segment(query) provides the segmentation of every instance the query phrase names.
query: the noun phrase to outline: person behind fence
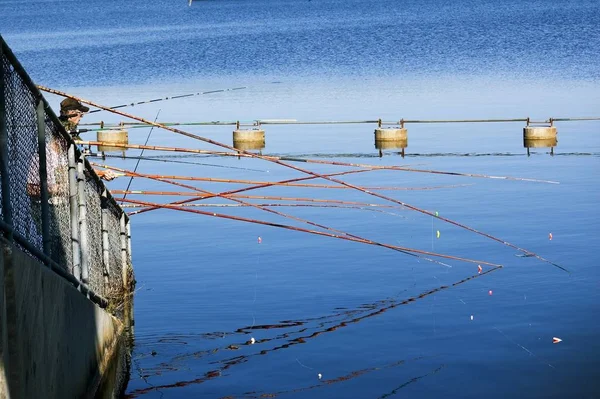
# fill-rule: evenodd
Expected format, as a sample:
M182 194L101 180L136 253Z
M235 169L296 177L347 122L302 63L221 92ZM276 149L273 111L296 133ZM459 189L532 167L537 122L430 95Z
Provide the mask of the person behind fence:
M72 98L65 98L60 104L60 113L59 120L67 132L71 135L74 140L81 140L78 129L78 125L85 113L90 109L77 100ZM95 170L96 174L101 178L109 181L119 176L119 175L110 170Z
M50 230L50 245L51 257L58 263L62 265L69 265L66 254L71 243L67 237L70 237L69 182L69 170L67 150L69 145L68 141L58 135L51 135L47 141L46 150L46 167ZM31 159L27 176L26 191L30 201L30 213L32 221L26 228L29 241L41 244L42 240L42 216L39 155L36 150ZM61 122L66 127L76 127L84 112L90 109L73 99L77 104L70 101L61 103ZM93 170L99 177L105 180L112 180L119 175L109 170ZM76 110L77 116L72 115Z
M50 256L58 263L62 265L69 264L66 260L66 249L60 234L60 214L67 215L69 211L68 180L68 159L65 153L61 158L61 146L59 140L55 137L51 137L46 148L46 161L48 202L50 229ZM27 225L27 235L30 242L42 243L42 216L39 159L37 151L31 160L27 176L27 182L26 191L30 200L30 213L33 224Z
M80 103L79 101L72 98L65 98L60 104L60 113L59 120L64 127L67 133L71 134L74 140L82 140L78 133L78 125L83 115L89 111L89 108Z

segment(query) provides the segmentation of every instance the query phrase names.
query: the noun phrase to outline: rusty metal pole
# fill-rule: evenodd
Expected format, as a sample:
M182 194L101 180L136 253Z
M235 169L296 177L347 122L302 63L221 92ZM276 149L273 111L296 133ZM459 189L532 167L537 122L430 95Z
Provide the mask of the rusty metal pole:
M72 273L78 281L81 281L81 262L80 243L79 239L80 235L79 229L80 227L78 213L78 201L77 178L77 166L75 154L75 145L70 143L68 151L69 177L69 202L70 210L71 232L71 239L73 262L73 268Z

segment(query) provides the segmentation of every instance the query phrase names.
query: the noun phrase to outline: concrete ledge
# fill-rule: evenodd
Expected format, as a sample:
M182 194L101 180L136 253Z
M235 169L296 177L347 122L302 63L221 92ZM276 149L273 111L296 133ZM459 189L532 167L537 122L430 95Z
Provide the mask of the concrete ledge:
M2 348L12 348L9 354L3 351L5 371L4 375L0 374L0 398L4 389L7 397L22 398L50 398L87 397L93 392L99 378L108 370L110 359L114 354L123 331L122 323L86 298L65 280L17 248L4 242L0 245L5 250L0 258L1 284L4 300L0 305L2 331Z

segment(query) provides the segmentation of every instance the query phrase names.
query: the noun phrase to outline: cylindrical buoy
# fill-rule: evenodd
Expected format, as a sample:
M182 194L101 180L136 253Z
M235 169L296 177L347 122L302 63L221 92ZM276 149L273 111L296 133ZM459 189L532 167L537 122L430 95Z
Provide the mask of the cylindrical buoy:
M237 129L233 131L233 141L238 143L245 142L265 142L265 131L261 129Z
M407 141L407 129L402 127L393 127L395 128L387 127L379 127L375 129L375 141Z
M237 149L246 151L247 150L261 150L265 148L265 140L261 141L235 141L234 139L233 143L233 147Z
M523 130L523 136L525 140L538 140L551 139L555 139L557 135L557 130L555 126L526 126Z
M128 131L124 129L119 130L101 130L97 131L97 141L107 143L128 144ZM98 147L98 151L105 152L123 152L126 150L121 147L115 147L108 145L102 145Z

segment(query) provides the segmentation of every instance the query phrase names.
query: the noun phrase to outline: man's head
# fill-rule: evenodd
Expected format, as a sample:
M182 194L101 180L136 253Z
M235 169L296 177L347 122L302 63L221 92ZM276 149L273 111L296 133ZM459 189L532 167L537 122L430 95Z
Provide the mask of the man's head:
M77 119L78 120L74 123L78 123L84 113L88 112L89 108L83 105L78 101L74 99L70 98L65 98L60 104L61 109L60 110L60 115L70 120L73 119L73 120Z

